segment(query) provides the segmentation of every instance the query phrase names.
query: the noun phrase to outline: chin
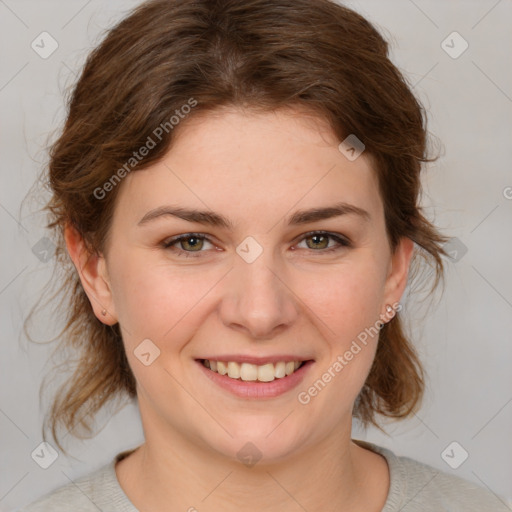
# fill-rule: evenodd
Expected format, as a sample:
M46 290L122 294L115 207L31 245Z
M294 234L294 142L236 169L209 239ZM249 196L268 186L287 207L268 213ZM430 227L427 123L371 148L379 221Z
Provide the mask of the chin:
M250 467L256 465L260 466L273 464L284 460L296 454L304 449L307 442L311 437L303 427L296 425L292 419L293 413L288 419L284 413L279 419L270 417L266 418L259 418L253 421L245 417L238 422L223 424L233 437L221 434L212 440L211 434L204 438L205 443L222 456Z

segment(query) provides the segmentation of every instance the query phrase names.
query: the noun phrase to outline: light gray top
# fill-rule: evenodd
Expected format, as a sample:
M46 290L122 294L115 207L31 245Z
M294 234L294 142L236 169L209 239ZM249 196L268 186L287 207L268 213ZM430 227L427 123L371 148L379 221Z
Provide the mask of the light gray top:
M358 444L382 455L386 458L390 472L390 486L387 498L382 512L510 512L512 508L506 504L505 499L480 486L407 457L397 456L390 450L364 441L353 440ZM134 450L129 450L120 453L114 457L110 463L91 473L59 488L47 494L28 506L14 512L138 512L120 486L115 473L115 464Z

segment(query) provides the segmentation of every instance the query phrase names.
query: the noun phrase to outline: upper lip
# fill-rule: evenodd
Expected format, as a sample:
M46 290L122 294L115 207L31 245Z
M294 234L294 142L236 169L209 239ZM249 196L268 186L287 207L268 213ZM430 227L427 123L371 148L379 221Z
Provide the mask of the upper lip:
M286 362L297 361L301 362L311 360L311 358L287 354L263 356L254 357L256 356L233 354L226 354L224 355L217 355L204 357L198 360L203 360L228 362L247 363L260 366L269 363Z

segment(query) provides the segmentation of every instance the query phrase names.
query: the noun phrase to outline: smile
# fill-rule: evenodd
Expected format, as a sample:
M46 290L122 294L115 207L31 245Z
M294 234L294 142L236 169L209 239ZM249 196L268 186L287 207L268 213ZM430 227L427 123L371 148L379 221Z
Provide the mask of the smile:
M277 397L291 391L300 384L313 364L315 360L291 360L285 361L277 359L272 362L262 360L256 361L254 357L252 362L242 361L232 361L227 358L223 360L211 359L196 359L197 367L202 374L221 389L237 397L247 399L269 399ZM254 364L257 362L262 364Z
M225 362L205 359L202 364L212 371L222 375L226 375L233 379L240 379L243 381L249 381L270 382L276 379L283 378L290 375L302 365L305 361L288 361L290 362L281 361L274 363L269 363L261 365L246 363L238 363L233 361Z

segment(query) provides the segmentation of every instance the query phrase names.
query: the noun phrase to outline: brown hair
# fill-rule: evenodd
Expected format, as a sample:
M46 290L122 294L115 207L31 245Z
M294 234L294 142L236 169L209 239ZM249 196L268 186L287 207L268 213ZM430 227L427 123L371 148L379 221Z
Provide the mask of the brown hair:
M416 255L430 262L436 276L434 287L443 275L443 238L423 215L420 208L420 171L427 158L426 114L398 69L388 58L388 43L364 17L349 9L328 0L157 0L143 3L107 33L105 38L89 55L68 102L68 114L62 133L49 150L48 178L52 196L46 208L57 248L55 262L66 320L57 352L70 347L77 356L77 369L54 397L50 413L51 432L60 449L56 428L62 423L69 431L80 425L90 432L89 422L111 398L121 395L136 396L135 380L126 358L118 324L109 327L97 319L65 247L62 230L69 223L80 233L91 253L104 253L119 185L110 187L100 200L96 192L133 158L133 152L155 137L156 127L166 126L158 142L141 161L133 164L133 171L146 168L165 155L178 128L200 112L207 113L227 105L266 111L297 106L327 120L340 142L353 133L365 144L365 152L372 157L385 209L386 228L392 249L405 236L416 242ZM405 334L399 314L383 326L373 366L353 410L363 424L377 424L376 413L397 419L411 414L420 403L424 387L424 374L416 354ZM175 130L168 120L192 100L195 104Z

